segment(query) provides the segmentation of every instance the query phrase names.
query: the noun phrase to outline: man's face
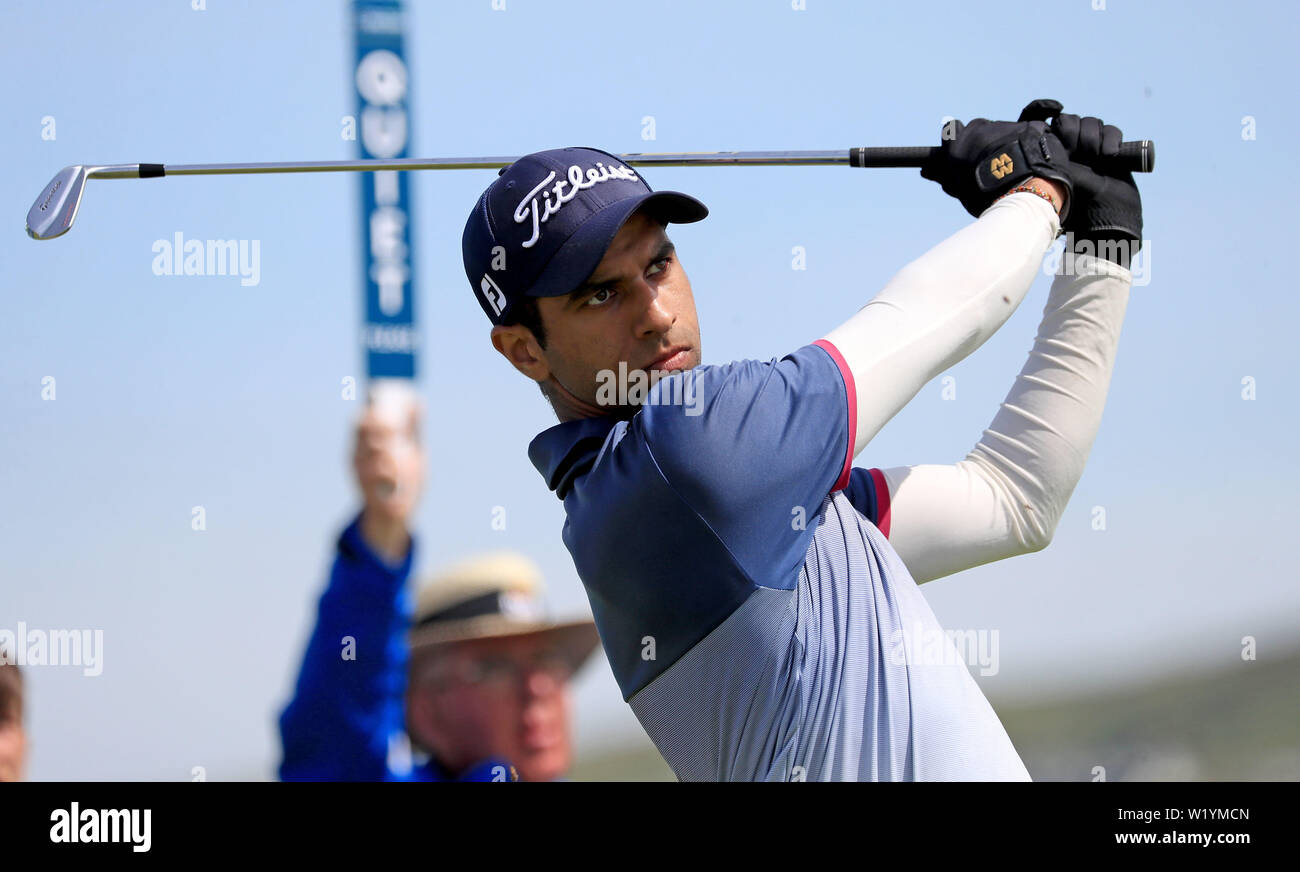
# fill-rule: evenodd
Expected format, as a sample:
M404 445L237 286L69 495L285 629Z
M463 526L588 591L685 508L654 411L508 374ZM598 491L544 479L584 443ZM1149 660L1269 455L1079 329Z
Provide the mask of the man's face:
M601 371L617 373L620 362L625 362L629 372L643 370L652 383L658 376L651 373L691 369L701 363L701 346L697 315L690 284L662 224L638 211L624 225L583 287L566 296L537 299L548 344L543 350L523 327L498 327L493 330L494 345L520 370L541 383L552 380L580 402L599 407L597 392Z
M21 716L21 702L14 696L0 693L0 782L8 782L21 781L23 777L26 751L26 741Z
M416 677L420 684L413 688L409 705L412 728L436 755L440 763L454 771L461 771L490 757L503 758L515 766L524 781L550 781L563 775L572 763L568 682L571 669L550 640L539 634L512 638L472 640L451 644L428 669Z

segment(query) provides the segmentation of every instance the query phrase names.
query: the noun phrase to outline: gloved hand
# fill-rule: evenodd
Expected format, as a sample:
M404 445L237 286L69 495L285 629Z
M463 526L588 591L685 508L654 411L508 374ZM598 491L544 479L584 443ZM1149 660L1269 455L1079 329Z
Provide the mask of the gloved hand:
M1070 154L1069 172L1074 185L1074 202L1067 220L1062 220L1062 229L1074 236L1075 252L1080 251L1078 242L1090 241L1096 254L1128 268L1130 257L1140 250L1143 225L1141 199L1131 171L1113 169L1111 162L1123 139L1121 130L1096 118L1058 113L1061 106L1057 103L1057 113L1050 127Z
M941 145L941 153L920 170L922 177L940 183L945 192L959 200L969 213L977 217L1001 194L1028 178L1034 176L1053 180L1072 192L1067 149L1044 121L1062 108L1059 102L1048 100L1034 100L1023 109L1017 122L991 121L979 117L966 125L954 120L951 138L946 135ZM1062 212L1063 221L1070 208L1070 196Z

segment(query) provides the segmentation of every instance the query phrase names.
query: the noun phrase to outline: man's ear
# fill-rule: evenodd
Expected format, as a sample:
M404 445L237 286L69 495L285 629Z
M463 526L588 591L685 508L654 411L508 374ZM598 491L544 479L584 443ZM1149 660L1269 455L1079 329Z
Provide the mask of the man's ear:
M497 325L492 328L490 336L493 346L503 356L519 371L535 381L542 382L548 379L551 373L545 357L545 353L537 342L531 330L522 325Z

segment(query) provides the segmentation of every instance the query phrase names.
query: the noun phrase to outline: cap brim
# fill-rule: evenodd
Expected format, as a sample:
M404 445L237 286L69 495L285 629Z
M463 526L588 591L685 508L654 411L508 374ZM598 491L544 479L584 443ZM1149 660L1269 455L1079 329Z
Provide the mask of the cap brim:
M530 622L513 619L497 614L449 623L445 626L433 626L414 631L410 638L410 647L413 654L435 652L438 648L457 642L482 639L505 639L537 635L553 639L575 671L587 660L599 643L599 638L594 622L589 619L580 619L558 622Z
M586 220L554 255L544 271L526 292L526 296L541 297L560 296L572 292L593 273L619 230L636 211L643 209L666 223L694 223L707 217L709 211L703 203L691 196L676 191L657 191L617 201Z

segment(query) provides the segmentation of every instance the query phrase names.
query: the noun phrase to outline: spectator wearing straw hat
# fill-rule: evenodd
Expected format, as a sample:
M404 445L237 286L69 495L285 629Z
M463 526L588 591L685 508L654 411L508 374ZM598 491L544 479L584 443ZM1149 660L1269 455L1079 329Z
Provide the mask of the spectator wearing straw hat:
M409 398L373 395L358 427L353 464L365 507L339 537L335 559L291 700L278 720L284 749L279 774L283 780L424 781L554 780L563 776L572 762L569 679L595 649L599 639L591 619L556 622L544 617L542 575L528 559L510 552L486 555L460 562L422 584L413 606L407 589L416 549L407 525L423 484L424 460L418 437L419 410Z
M411 662L406 700L406 723L412 742L449 771L463 771L484 758L501 757L513 763L524 780L553 780L562 776L571 764L569 679L599 644L592 620L549 621L542 612L542 577L534 564L518 554L500 553L465 560L425 583L419 592L411 641Z

